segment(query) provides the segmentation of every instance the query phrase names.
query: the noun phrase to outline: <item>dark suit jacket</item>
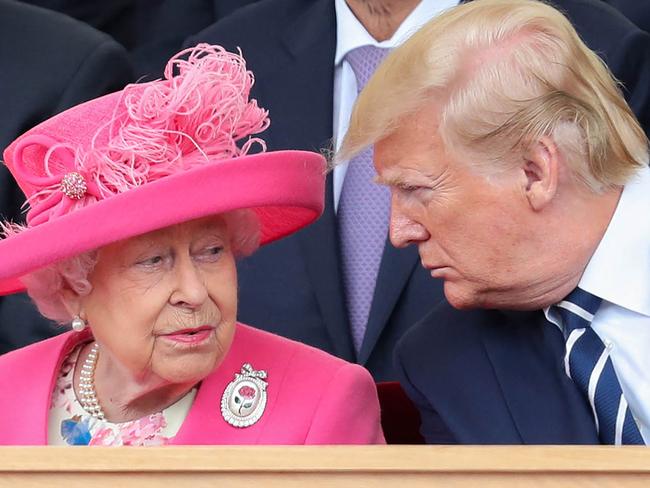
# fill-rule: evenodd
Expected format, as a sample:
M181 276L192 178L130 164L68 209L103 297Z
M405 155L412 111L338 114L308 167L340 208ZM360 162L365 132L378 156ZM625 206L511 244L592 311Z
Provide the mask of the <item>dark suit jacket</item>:
M40 122L65 109L87 100L119 89L133 80L131 67L124 49L108 36L63 15L43 9L8 0L0 0L0 105L2 114L0 118L0 153L17 136ZM38 314L26 298L22 296L0 298L0 353L52 335L57 330ZM0 216L4 219L22 220L19 207L24 201L24 196L20 191L4 165L0 165Z
M402 386L420 410L422 423L421 432L428 443L496 444L600 444L590 406L564 371L563 360L565 348L563 337L558 327L547 322L541 312L457 311L445 302L403 337L396 349L396 361Z
M547 323L541 312L457 311L445 302L432 311L430 315L405 335L396 348L396 365L402 385L420 411L422 422L422 433L428 443L501 444L599 444L590 407L563 370L564 340L558 328ZM586 44L601 55L618 79L624 83L626 98L648 132L650 125L650 38L617 11L599 1L587 0L552 0L556 5L567 14Z
M352 345L341 277L337 227L332 200L331 174L327 182L326 207L323 217L315 224L294 236L264 248L240 264L240 319L264 329L313 345L348 360L359 362L368 368L378 381L395 379L391 358L394 345L403 333L443 299L441 284L419 267L416 249L398 250L388 245L383 256L367 331L360 353L357 358ZM332 134L333 63L336 44L336 20L333 0L264 0L256 4L244 7L187 41L187 45L203 42L220 44L231 50L240 47L257 80L252 95L271 112L271 127L263 136L271 150L290 148L318 150L329 147ZM650 112L650 85L641 83L650 76L650 58L636 50L650 47L650 38L614 10L594 0L558 0L571 16L587 42L604 55L616 74L633 88L632 105L640 111ZM634 57L643 61L639 66Z
M646 134L650 136L650 34L641 29L619 11L599 0L551 0L549 1L566 14L587 46L600 55L614 75L623 84L623 92L628 103L638 119ZM650 7L648 0L638 0L639 4L645 4ZM627 3L619 0L619 4Z
M639 27L647 32L650 32L650 0L602 0L606 3L614 7L618 10Z
M120 0L100 1L78 0L22 0L28 3L66 14L110 35L127 49L131 57L137 78L149 81L161 77L167 60L179 51L186 37L205 28L239 8L257 0Z

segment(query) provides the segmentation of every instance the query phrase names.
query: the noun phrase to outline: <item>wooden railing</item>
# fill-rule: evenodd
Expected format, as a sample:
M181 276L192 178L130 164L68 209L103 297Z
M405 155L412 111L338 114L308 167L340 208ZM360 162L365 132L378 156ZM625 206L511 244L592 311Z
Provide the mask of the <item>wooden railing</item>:
M0 486L39 487L134 487L143 488L163 486L172 488L273 487L377 486L416 487L420 486L471 487L545 486L650 487L650 449L642 447L614 447L470 446L385 446L263 447L242 447L93 448L83 447L0 447Z

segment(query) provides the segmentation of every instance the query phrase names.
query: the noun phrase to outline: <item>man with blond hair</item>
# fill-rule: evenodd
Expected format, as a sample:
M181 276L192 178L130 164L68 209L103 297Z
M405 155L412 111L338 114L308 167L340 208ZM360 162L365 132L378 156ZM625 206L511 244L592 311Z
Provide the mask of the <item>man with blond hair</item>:
M387 243L389 198L387 190L372 184L371 147L354 158L363 164L342 164L326 176L325 209L321 218L306 230L277 242L239 263L239 320L311 345L366 367L378 382L393 381L398 377L392 361L394 347L404 333L444 299L441 280L434 280L419 266L416 248L397 249ZM220 44L229 49L240 47L256 79L250 95L269 111L272 123L262 136L269 150L292 148L316 150L340 147L355 98L384 52L397 46L443 9L457 5L459 0L265 0L241 9L193 37L187 45L205 42ZM553 0L569 17L587 45L601 53L611 70L625 83L629 104L650 130L650 37L613 8L599 0Z
M422 431L428 442L563 444L644 444L650 440L650 173L648 166L648 141L604 63L585 46L567 19L552 7L533 0L477 0L450 10L430 22L385 60L358 98L339 158L345 159L374 143L377 181L391 189L390 237L395 246L417 245L423 267L435 278L443 279L447 301L405 335L396 349L397 366L404 387L422 412Z

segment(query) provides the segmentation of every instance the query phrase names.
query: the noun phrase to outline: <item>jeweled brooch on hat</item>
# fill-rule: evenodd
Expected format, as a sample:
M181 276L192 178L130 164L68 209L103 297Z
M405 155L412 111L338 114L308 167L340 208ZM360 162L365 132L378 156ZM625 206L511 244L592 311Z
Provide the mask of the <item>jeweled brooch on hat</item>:
M240 428L251 426L260 419L265 409L267 401L267 395L266 391L268 384L266 381L267 375L266 371L253 369L250 363L245 363L241 369L241 373L236 373L233 381L229 383L224 392L221 401L221 410L223 418L232 426Z

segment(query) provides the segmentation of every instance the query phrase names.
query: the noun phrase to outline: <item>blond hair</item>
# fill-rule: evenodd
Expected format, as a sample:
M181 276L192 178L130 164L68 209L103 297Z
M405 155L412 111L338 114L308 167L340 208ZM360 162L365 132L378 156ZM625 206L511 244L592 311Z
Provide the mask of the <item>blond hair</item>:
M566 17L549 5L533 0L476 0L448 10L432 20L389 56L363 90L356 103L345 139L335 161L345 160L394 132L404 118L421 110L435 100L440 134L447 148L483 171L492 173L517 162L517 153L544 136L550 136L562 152L573 175L595 190L624 184L648 160L648 140L623 98L616 81L601 59L584 44Z

